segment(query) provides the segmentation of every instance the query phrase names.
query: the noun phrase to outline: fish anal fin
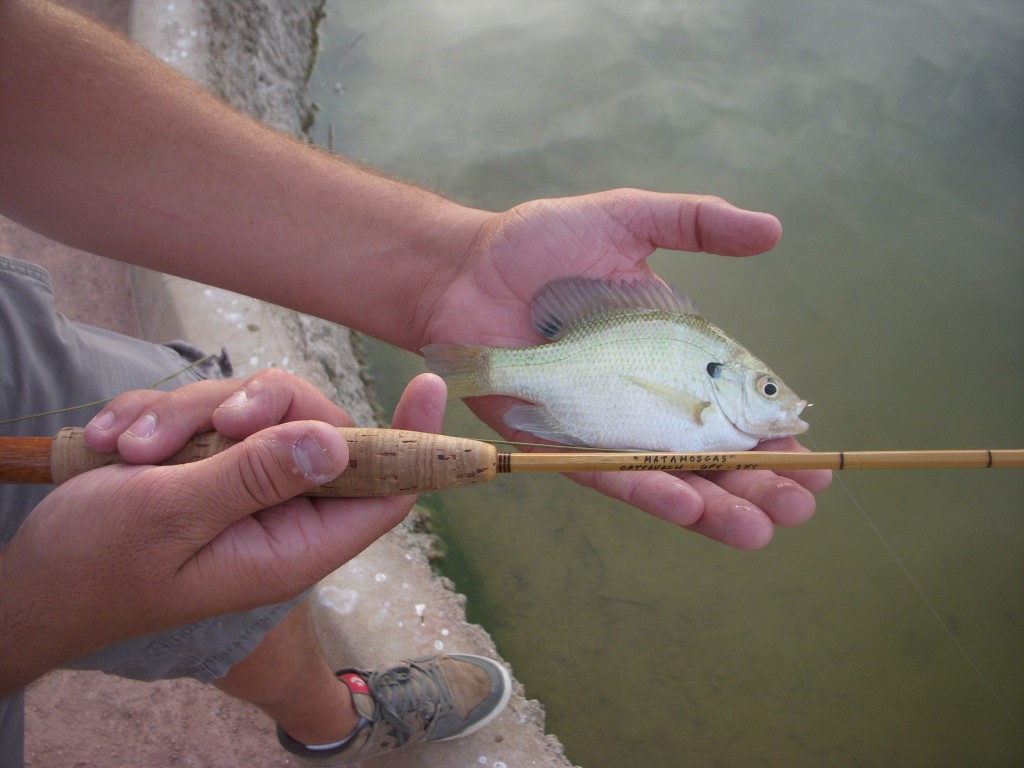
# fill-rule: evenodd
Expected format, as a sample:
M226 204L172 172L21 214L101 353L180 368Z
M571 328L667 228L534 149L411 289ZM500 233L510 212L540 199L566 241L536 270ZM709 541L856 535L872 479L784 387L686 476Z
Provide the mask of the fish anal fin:
M713 403L667 385L636 376L625 376L626 380L669 405L673 410L684 413L697 425L704 425L704 413Z
M507 411L504 417L505 424L514 429L528 432L540 438L567 445L580 446L585 444L578 438L566 433L563 427L555 421L547 409L541 405L524 405L515 405Z

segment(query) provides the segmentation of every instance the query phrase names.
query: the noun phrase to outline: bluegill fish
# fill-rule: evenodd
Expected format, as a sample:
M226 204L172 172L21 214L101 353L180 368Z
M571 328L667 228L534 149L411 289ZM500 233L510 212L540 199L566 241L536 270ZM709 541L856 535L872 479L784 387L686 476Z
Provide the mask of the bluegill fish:
M749 450L761 440L803 433L809 425L798 417L806 405L768 366L703 317L691 299L658 282L640 281L616 285L577 276L553 280L538 291L532 302L532 325L551 342L527 348L498 348L461 344L433 344L422 348L429 368L446 380L451 398L499 394L530 401L510 408L505 417L506 425L554 442L579 446L670 451Z

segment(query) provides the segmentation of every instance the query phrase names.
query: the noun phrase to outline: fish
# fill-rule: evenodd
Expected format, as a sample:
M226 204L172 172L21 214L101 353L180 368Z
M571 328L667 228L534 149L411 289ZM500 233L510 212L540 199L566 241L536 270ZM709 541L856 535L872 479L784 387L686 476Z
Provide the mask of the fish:
M807 404L766 365L735 340L703 317L692 299L660 281L648 280L614 283L577 276L558 278L540 287L531 301L532 328L549 341L535 346L511 348L455 343L434 343L422 348L427 367L446 381L450 399L502 394L526 401L509 409L504 417L505 425L555 443L592 448L689 452L749 450L762 440L804 433L809 425L799 417Z

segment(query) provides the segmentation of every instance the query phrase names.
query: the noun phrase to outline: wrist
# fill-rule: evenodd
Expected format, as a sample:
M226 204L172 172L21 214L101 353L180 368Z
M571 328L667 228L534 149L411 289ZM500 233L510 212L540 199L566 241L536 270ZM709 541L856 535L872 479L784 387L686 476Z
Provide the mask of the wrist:
M430 319L440 298L468 268L486 222L494 215L489 212L466 207L444 200L437 207L418 235L403 247L404 259L400 257L394 262L398 270L391 280L382 280L379 285L385 293L382 298L391 315L390 327L383 329L384 336L368 330L364 332L415 353L429 341L425 337ZM361 318L356 318L354 327L358 328ZM367 316L372 317L375 313L371 311Z
M40 630L47 623L41 617L40 601L24 589L23 580L12 574L7 551L0 552L0 648L4 649L0 656L0 698L8 696L22 689L57 665L50 660L50 646Z
M366 176L362 212L347 230L349 236L340 233L331 252L331 262L324 273L350 273L349 279L342 278L341 290L325 294L320 287L313 287L313 294L322 296L324 303L307 310L407 350L416 351L425 343L423 336L426 322L437 299L465 269L485 225L493 213L465 206L414 185L380 176L360 169ZM365 233L361 243L350 238L353 233Z
M0 650L0 699L26 687L35 680L66 663L95 649L76 628L82 624L76 617L76 602L71 595L50 580L36 577L30 568L23 568L17 553L17 537L0 552Z

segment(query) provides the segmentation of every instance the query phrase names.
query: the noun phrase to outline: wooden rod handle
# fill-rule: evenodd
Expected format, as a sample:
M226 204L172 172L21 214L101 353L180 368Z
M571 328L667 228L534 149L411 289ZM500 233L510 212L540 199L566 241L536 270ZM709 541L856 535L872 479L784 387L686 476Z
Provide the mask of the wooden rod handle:
M370 428L338 428L349 444L349 465L340 476L305 494L311 496L362 497L417 494L422 492L474 485L492 480L496 471L496 448L482 441L412 431ZM66 428L61 430L53 441L52 450L47 458L53 483L58 484L89 470L122 462L120 455L96 453L85 446L83 429ZM204 459L229 448L237 442L212 431L195 437L180 451L163 464L179 464ZM51 482L47 479L12 481L8 482Z

